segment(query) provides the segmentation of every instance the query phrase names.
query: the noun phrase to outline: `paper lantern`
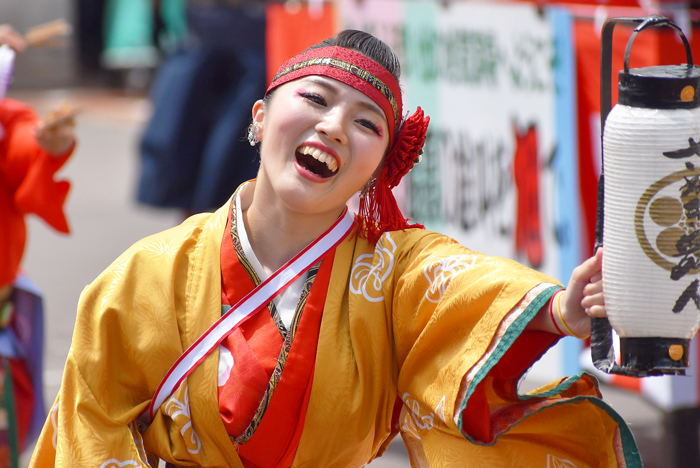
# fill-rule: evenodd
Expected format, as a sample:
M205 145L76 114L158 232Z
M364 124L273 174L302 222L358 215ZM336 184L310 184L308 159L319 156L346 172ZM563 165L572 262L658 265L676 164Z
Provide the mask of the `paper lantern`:
M673 25L668 19L657 16L643 19L630 39L625 56L625 68L619 74L618 103L607 116L603 130L604 178L603 198L604 202L602 241L605 248L603 259L603 280L605 301L609 323L620 337L621 362L617 370L630 375L651 375L667 373L683 373L688 366L688 344L700 325L700 103L698 95L700 83L700 67L694 66L685 37L688 64L629 69L628 62L631 45L637 33L651 24Z

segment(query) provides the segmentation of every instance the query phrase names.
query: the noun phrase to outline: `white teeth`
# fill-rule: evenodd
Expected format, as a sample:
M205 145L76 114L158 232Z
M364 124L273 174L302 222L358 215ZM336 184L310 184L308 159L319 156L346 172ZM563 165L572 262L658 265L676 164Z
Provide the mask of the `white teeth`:
M320 162L325 163L330 170L334 172L338 169L338 165L334 157L318 148L313 147L309 146L302 146L299 151L300 153L310 155L316 159Z

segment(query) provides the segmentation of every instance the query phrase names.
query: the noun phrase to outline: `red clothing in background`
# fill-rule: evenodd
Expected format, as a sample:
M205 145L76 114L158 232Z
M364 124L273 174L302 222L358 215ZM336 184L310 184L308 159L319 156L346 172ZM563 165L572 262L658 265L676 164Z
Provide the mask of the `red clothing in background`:
M24 216L29 213L35 213L60 233L69 233L69 227L63 210L63 206L71 184L66 180L54 181L54 175L65 163L73 151L73 147L61 155L52 155L40 147L35 137L34 131L40 119L30 107L20 102L10 99L0 100L0 286L10 284L16 277L24 251L26 239L26 228Z

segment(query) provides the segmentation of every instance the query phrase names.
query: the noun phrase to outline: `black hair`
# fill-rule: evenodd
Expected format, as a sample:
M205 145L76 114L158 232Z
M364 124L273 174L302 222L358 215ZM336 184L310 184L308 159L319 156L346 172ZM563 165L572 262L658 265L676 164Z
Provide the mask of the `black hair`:
M309 48L308 50L325 47L337 46L356 51L364 55L379 64L393 75L397 82L399 82L401 73L401 69L399 60L395 52L384 42L372 35L363 31L349 29L342 31L335 36L325 40Z
M398 84L401 73L401 67L398 57L394 51L385 43L371 34L358 30L347 29L342 31L335 36L327 39L315 45L311 46L308 50L324 47L338 46L358 52L376 62L388 71L395 78ZM263 100L266 104L270 99L274 90L266 95Z

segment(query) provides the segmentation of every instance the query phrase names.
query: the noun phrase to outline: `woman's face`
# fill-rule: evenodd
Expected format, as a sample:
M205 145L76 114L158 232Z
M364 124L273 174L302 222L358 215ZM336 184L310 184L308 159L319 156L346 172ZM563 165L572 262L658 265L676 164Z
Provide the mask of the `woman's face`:
M386 118L380 107L363 93L341 82L322 76L309 76L288 83L276 88L270 102L265 104L258 100L253 109L253 119L260 124L259 137L261 143L261 166L258 176L258 183L271 187L280 201L293 212L309 214L339 214L345 206L347 200L368 182L379 166L388 147L388 131Z

